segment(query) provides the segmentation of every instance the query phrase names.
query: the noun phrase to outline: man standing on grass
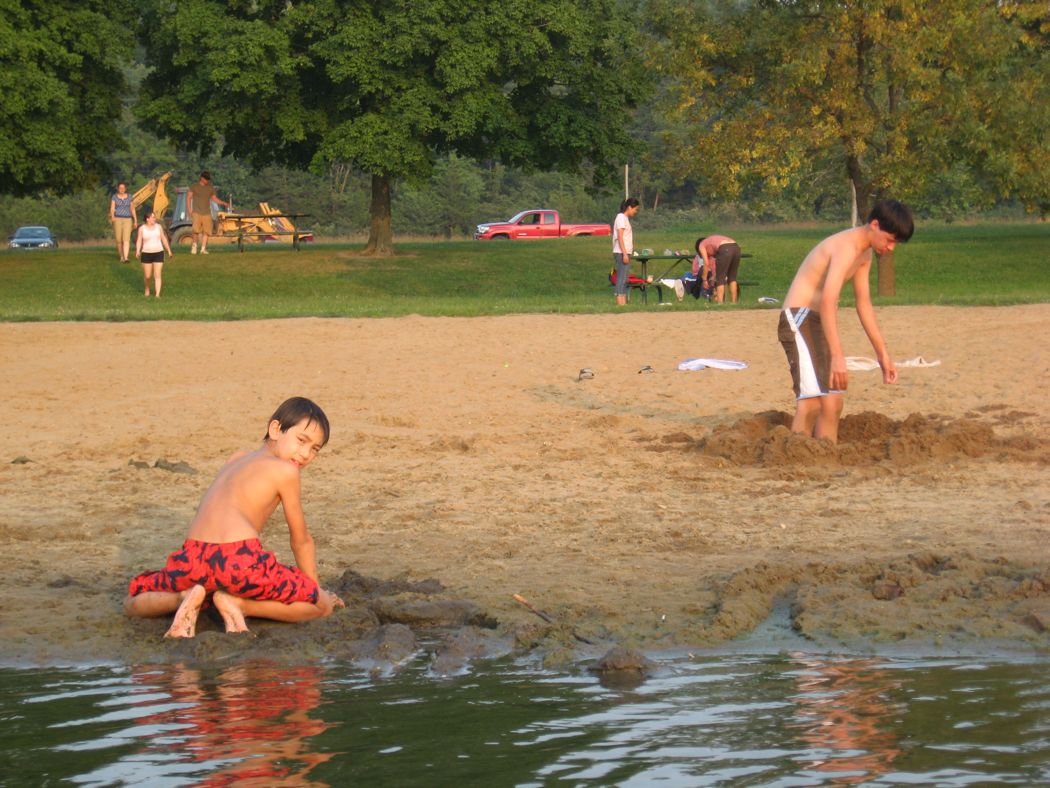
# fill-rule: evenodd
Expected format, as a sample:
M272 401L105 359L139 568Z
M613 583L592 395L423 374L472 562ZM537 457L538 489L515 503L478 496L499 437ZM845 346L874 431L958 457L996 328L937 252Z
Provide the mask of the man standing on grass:
M190 186L187 197L188 209L192 217L192 223L193 243L191 249L191 254L197 254L199 242L201 254L208 254L207 247L209 236L214 233L211 211L211 202L224 206L231 211L230 203L222 201L217 195L210 182L211 178L209 171L202 171L198 182Z
M837 325L837 309L842 286L852 280L858 316L882 369L884 383L896 383L898 373L879 331L871 301L869 278L873 251L880 255L892 251L898 242L906 242L914 231L913 217L907 206L895 200L881 200L873 207L865 225L840 232L825 239L812 249L801 264L785 298L777 335L787 355L797 402L792 431L837 441L839 419L847 386L847 370Z

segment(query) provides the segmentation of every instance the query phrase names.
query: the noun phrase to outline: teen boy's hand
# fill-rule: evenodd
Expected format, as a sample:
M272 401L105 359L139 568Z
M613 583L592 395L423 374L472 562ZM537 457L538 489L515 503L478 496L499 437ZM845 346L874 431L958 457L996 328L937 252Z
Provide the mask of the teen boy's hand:
M883 382L887 384L892 384L897 382L898 378L898 372L892 359L886 352L877 358L883 374Z
M833 355L830 362L829 371L829 388L834 391L846 391L848 386L848 377L846 364L844 356Z

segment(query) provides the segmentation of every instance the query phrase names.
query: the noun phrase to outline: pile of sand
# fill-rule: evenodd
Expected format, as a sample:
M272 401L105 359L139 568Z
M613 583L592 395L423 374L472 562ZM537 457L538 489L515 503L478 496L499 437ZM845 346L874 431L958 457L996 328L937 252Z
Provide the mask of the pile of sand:
M793 466L861 466L884 462L899 467L932 462L948 462L991 456L1005 461L1026 460L1045 464L1050 458L1047 441L1027 434L999 437L990 424L979 420L913 413L901 421L873 411L844 416L841 422L838 445L826 440L815 440L790 431L791 415L780 411L769 411L714 429L710 434L695 438L680 432L664 437L664 441L698 451L708 456L724 458L736 464L761 467ZM1018 419L1035 416L1031 413L1017 413Z

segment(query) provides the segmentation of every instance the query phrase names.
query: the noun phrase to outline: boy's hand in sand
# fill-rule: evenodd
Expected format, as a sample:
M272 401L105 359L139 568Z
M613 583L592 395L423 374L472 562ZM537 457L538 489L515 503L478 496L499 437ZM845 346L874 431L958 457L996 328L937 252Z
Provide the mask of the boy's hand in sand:
M319 588L317 606L323 610L323 616L327 616L331 614L336 607L345 607L345 603L335 594L325 589Z

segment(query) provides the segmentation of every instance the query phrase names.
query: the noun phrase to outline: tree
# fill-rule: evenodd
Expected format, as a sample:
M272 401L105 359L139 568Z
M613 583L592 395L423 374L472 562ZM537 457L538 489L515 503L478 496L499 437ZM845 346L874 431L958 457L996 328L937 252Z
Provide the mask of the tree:
M181 146L208 149L214 145L259 167L272 162L323 172L336 163L372 175L368 254L392 252L390 185L396 178L426 179L438 155L450 153L497 160L516 167L577 171L588 162L599 166L623 160L634 147L625 129L628 111L643 93L645 82L633 56L633 28L626 10L615 0L485 0L465 6L450 0L330 0L223 2L216 0L183 0L168 14L169 4L153 0L144 11L141 35L152 70L144 82L138 115Z
M676 164L681 172L705 173L708 189L731 198L756 181L776 191L829 160L843 173L855 193L857 211L863 218L873 198L892 195L908 201L963 164L983 198L1015 197L1033 209L1050 204L1050 71L1046 45L1050 18L1045 2L974 0L864 0L762 0L744 3L726 2L661 8L655 19L675 19L665 30L670 43L664 65L678 77L678 110L687 130L678 138ZM892 257L879 260L880 294L892 277Z
M124 24L134 16L128 0L21 0L0 0L0 106L0 193L26 195L43 190L68 191L78 187L95 185L108 173L102 158L122 141L116 128L126 87L122 67L131 58L133 37Z

